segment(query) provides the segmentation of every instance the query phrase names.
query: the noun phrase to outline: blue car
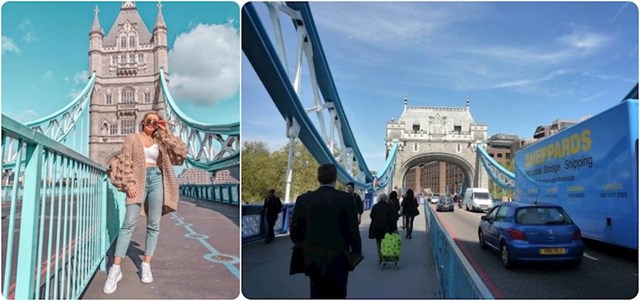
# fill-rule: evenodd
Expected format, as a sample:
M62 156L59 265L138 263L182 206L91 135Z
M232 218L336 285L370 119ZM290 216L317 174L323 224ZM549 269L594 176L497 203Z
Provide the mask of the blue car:
M506 268L512 268L516 262L566 262L575 268L579 265L583 257L584 245L579 227L574 223L562 207L550 204L532 204L512 202L505 202L495 207L484 216L482 216L478 231L480 248L491 248L500 252L501 261Z

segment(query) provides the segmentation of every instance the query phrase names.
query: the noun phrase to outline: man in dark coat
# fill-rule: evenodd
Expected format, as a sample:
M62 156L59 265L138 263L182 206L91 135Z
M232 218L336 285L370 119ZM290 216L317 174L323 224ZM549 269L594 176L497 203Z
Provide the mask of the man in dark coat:
M267 197L264 202L263 210L265 213L265 217L267 221L267 236L265 242L267 244L274 240L275 238L274 228L280 212L283 206L281 201L275 194L275 190L271 189Z
M308 192L298 197L294 209L290 231L290 237L295 245L294 249L301 249L303 261L302 270L310 279L310 298L341 299L346 298L348 274L351 266L350 257L361 257L362 249L357 219L356 208L353 204L353 198L348 194L334 188L337 175L336 167L332 164L324 164L318 167L318 180L321 185L317 190ZM291 270L298 270L294 266L295 250L293 252Z
M347 193L352 196L352 200L356 207L358 224L362 223L361 222L361 215L363 214L364 210L364 206L363 202L361 198L358 194L354 192L354 182L350 182L346 184Z

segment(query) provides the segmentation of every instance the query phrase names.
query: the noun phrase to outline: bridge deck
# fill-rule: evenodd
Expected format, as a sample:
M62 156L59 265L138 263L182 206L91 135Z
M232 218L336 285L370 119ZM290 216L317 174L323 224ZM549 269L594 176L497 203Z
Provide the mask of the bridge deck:
M430 239L426 232L426 223L422 206L420 206L421 214L415 218L413 240L403 239L402 253L399 270L389 266L381 270L377 262L377 254L375 240L368 239L369 218L370 210L364 213L360 227L360 232L363 244L363 254L365 258L361 264L349 275L348 290L347 298L380 299L428 299L441 298ZM267 246L261 241L243 245L242 267L243 271L243 293L246 298L276 299L293 298L300 299L309 298L309 281L303 274L288 275L292 243L288 236L281 236ZM405 234L405 230L399 230L403 238Z
M140 283L139 267L143 258L146 227L146 218L140 217L125 259L122 264L123 277L116 292L110 295L104 294L102 290L107 273L98 271L81 298L88 299L235 299L239 294L239 264L237 259L239 255L239 216L237 207L181 197L182 201L178 211L162 217L160 235L152 266L154 281L151 285ZM232 261L223 261L218 255L226 255L236 259ZM108 252L110 266L113 257L114 245Z

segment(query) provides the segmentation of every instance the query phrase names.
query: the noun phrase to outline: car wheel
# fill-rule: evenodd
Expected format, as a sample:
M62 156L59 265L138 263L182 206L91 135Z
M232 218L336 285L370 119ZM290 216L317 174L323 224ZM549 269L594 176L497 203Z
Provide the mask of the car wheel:
M510 259L510 254L507 246L506 243L502 242L501 245L500 250L501 260L505 268L510 269L513 267L513 262L511 258Z
M466 209L466 211L470 211L469 206L467 205L465 205Z
M486 249L487 247L482 230L479 230L478 233L479 240L479 244L481 249Z

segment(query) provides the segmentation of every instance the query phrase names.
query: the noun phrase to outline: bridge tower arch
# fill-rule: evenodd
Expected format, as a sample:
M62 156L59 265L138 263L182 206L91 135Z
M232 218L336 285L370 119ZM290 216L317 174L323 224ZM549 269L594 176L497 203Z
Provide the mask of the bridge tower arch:
M401 146L396 159L396 169L393 177L392 188L405 190L404 177L410 168L431 162L442 161L451 163L459 167L463 171L468 187L488 187L488 174L481 166L476 153L476 147L477 143L486 144L488 125L475 122L471 114L468 98L464 107L449 107L409 106L405 96L403 112L398 120L392 120L387 123L386 141L398 140Z

